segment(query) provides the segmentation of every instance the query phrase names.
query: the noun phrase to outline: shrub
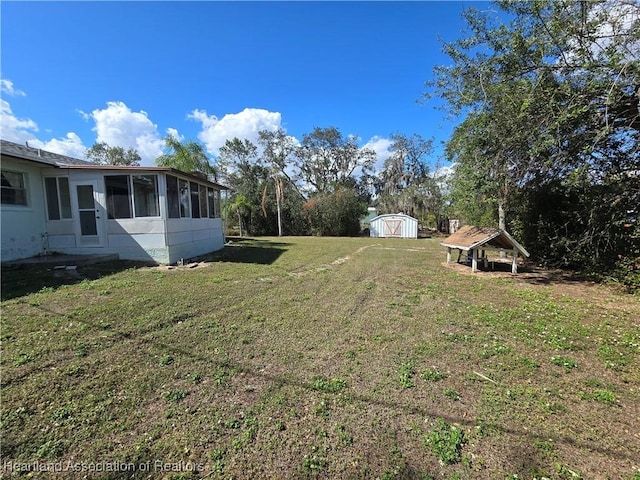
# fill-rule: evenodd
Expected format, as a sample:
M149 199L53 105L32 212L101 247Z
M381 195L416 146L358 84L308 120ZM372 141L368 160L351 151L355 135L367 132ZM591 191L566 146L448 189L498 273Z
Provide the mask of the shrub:
M362 203L354 189L339 186L334 192L315 195L302 207L308 219L313 234L323 236L358 236L360 232L360 217L366 214L366 204Z

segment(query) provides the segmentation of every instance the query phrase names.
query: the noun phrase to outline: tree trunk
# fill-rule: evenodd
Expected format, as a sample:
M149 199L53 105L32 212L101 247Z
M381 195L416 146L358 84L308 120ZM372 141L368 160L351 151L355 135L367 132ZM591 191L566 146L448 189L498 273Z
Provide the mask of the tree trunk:
M498 210L499 224L499 228L504 231L506 231L506 218L504 206L504 201L505 200L501 199L498 202Z
M506 231L506 218L504 206L504 199L499 199L498 204L498 206L499 228L504 231ZM504 251L500 251L500 257L502 258L506 258L506 254Z
M277 177L275 177L276 200L277 208L278 236L282 236L282 230L281 209L281 205L282 187L281 180Z

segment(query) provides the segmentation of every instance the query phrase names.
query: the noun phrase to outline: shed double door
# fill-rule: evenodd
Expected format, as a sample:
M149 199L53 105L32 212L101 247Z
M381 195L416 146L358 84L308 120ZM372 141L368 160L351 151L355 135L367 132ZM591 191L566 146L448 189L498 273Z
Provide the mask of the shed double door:
M384 219L384 237L402 237L402 232L403 220L399 219Z

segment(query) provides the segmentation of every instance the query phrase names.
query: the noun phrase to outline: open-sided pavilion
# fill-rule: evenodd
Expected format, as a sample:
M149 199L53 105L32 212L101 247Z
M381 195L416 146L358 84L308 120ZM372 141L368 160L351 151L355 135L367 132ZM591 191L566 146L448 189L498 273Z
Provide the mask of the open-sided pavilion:
M473 272L478 271L478 259L486 259L486 251L504 252L512 255L512 273L517 273L518 256L521 255L526 258L530 256L529 252L510 235L504 230L497 228L471 226L467 225L462 227L453 234L444 240L441 245L447 248L447 263L451 262L451 253L452 249L458 249L460 252L467 251L471 253L471 267Z

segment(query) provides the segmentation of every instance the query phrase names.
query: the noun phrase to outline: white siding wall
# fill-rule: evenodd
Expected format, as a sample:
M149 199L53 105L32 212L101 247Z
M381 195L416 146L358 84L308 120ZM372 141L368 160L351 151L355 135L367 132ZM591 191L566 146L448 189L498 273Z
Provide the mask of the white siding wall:
M167 219L167 243L170 252L169 259L169 263L175 263L183 259L201 255L220 249L224 247L224 237L221 218L208 218L192 219L185 218L181 219Z
M40 168L29 162L15 161L6 157L2 157L2 170L24 173L26 181L27 198L28 206L1 204L1 248L0 257L1 261L7 261L31 257L44 253L45 214L43 209L44 197Z

